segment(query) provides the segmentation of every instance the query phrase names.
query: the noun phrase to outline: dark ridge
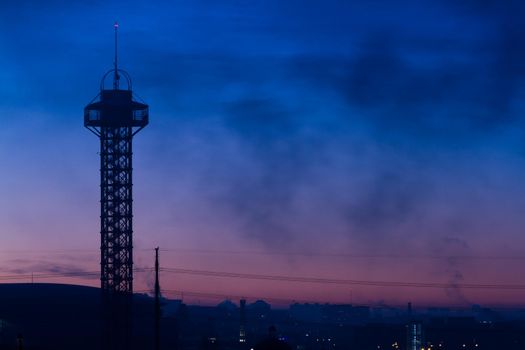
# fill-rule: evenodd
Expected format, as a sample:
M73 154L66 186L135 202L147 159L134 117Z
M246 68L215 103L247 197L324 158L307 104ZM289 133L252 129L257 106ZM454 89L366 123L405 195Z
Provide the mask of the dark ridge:
M0 284L0 349L13 349L18 335L22 334L26 349L96 349L100 348L100 289L86 286L60 284L36 283L24 283L22 284ZM134 295L134 325L137 346L149 343L151 328L150 324L153 319L153 304L150 297L143 295Z

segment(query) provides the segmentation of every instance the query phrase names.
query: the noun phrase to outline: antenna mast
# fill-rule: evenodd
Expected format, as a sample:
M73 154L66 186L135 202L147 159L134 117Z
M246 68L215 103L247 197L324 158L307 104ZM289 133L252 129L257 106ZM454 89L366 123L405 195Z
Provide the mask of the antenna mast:
M114 76L113 89L118 91L119 87L119 81L120 77L118 71L118 50L117 52L118 46L118 29L119 25L118 22L114 22L115 37L114 39L115 43L114 48L115 52L114 63Z

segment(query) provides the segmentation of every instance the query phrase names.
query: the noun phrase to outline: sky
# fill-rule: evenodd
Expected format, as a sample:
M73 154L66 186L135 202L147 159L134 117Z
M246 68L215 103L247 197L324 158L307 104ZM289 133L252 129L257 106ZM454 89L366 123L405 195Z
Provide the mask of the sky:
M525 3L511 0L419 1L268 0L240 1L21 1L0 1L0 274L8 275L95 271L99 269L99 166L97 138L83 127L83 109L98 92L101 77L113 64L113 21L119 20L119 65L132 76L134 92L150 105L150 124L134 138L134 239L136 268L153 266L153 247L161 246L161 265L169 268L351 280L441 283L443 288L388 287L272 281L161 273L163 289L236 296L381 305L412 303L423 305L524 305L521 290L462 289L463 284L525 284L520 273L525 261L525 180L525 124L523 99L525 92ZM152 273L135 273L135 291L151 289ZM98 285L97 276L86 276L48 281ZM190 302L210 302L186 296Z

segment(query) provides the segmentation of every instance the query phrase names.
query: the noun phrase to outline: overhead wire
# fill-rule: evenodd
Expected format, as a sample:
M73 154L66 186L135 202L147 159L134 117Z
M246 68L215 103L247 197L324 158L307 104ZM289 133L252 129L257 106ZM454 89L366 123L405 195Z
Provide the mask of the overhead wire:
M498 260L525 260L525 255L503 255L449 254L373 254L353 253L331 252L293 251L268 251L246 250L225 250L203 249L181 248L161 248L160 252L170 253L193 254L228 255L250 255L273 256L293 256L316 257L348 258L353 259L394 259L399 260L424 259L442 260L442 259L465 260L487 260L491 261ZM0 254L47 254L51 253L60 254L75 253L90 254L97 255L98 251L90 249L73 248L69 249L19 249L0 250ZM154 248L135 248L135 251L145 252L154 250Z
M96 277L100 277L100 271L72 271L70 272L60 272L38 273L10 274L11 275L0 275L0 281L21 280L32 279L30 280L39 279L60 278L64 278L71 277L69 278L85 277L89 277L91 276ZM153 271L153 268L137 268L132 271L139 273L144 272L148 272Z
M525 290L525 285L521 284L468 283L416 282L365 280L329 278L305 276L298 276L276 275L245 273L221 271L190 269L170 267L164 267L159 270L166 273L213 277L214 278L230 278L274 281L281 282L309 283L322 284L347 285L353 285L379 287L426 288L448 289L452 288L471 289L500 290ZM20 274L0 275L0 281L8 281L30 279L70 278L83 277L96 277L100 275L100 271L69 271L65 272L30 273ZM135 268L133 272L152 272L154 268Z
M382 287L399 287L422 288L431 288L448 289L453 288L476 289L518 290L525 290L525 285L517 284L484 284L462 283L444 283L422 282L383 281L363 280L343 279L312 277L256 274L232 272L204 270L200 270L164 267L160 269L163 272L179 274L198 275L203 276L225 278L236 278L258 280L267 280L285 282L316 283L321 284L354 285Z

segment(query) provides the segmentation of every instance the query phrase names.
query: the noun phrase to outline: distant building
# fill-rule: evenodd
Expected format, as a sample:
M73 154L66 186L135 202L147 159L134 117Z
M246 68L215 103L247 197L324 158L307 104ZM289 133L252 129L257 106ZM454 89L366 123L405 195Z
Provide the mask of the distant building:
M349 304L299 304L297 303L290 306L290 316L296 320L305 322L334 323L343 325L360 324L364 324L368 322L370 317L370 308L363 306L353 306Z
M262 300L258 300L253 303L247 306L247 310L248 308L253 314L257 316L257 318L265 318L267 319L269 314L271 311L271 305L266 302Z
M412 307L411 303L408 303L408 318L409 320L407 326L407 350L419 350L423 349L425 345L423 335L423 330L422 323L417 321L412 314Z
M418 322L411 321L407 326L407 350L419 350L424 347L423 332L422 324Z
M245 311L246 305L246 300L241 298L240 303L240 316L239 337L239 343L243 344L246 343L246 309Z

